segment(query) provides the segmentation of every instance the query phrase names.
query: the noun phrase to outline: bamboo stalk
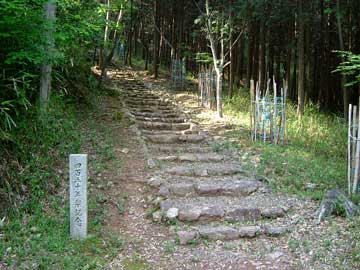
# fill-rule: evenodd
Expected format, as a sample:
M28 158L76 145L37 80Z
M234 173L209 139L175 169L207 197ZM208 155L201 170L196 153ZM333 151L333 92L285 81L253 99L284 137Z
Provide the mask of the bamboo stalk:
M262 112L263 116L262 127L263 141L266 142L266 126L265 128L266 120L266 106L265 101L266 97L264 97L262 98L263 114Z
M251 80L250 83L250 96L251 100L250 109L250 126L252 134L252 139L254 142L254 120L253 120L255 117L254 112L254 108L253 108L255 104L254 105L255 100L254 99L254 93L255 89L254 80Z
M356 139L355 141L356 136L357 114L357 106L353 106L353 109L352 114L353 112L352 121L352 130L351 147L352 147L351 152L351 164L352 168L351 173L351 179L353 183L354 181L354 175L356 159L355 154L356 156Z
M261 127L259 126L260 122L259 116L260 114L260 110L259 97L260 93L258 92L260 92L259 88L259 84L257 81L256 88L256 100L255 107L256 105L255 112L256 110L255 119L256 122L255 127L255 142L257 139L258 127Z
M274 102L273 119L274 123L273 130L273 139L275 144L277 144L277 125L278 127L277 120L277 85L274 76L273 81L274 95L274 99L273 104Z
M285 143L285 139L287 134L286 133L286 107L287 99L288 83L285 79L284 81L284 87L283 104L283 130L282 141L283 145Z
M349 110L348 127L348 191L349 197L351 194L351 180L352 162L351 145L351 133L352 115L352 106L353 105L349 104Z
M360 140L359 142L360 134L360 114L357 118L358 122L357 129L356 146L356 151L355 160L356 158L355 165L354 180L353 189L353 193L356 193L357 191L358 182L359 176L359 167L360 149ZM360 110L359 111L360 113Z

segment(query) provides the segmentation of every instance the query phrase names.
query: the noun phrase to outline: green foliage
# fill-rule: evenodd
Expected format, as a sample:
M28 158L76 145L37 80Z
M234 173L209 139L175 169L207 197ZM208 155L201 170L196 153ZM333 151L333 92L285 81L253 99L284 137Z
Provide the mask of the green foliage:
M265 177L275 189L311 197L315 199L321 199L324 191L334 188L346 188L346 147L347 129L345 120L334 115L329 115L319 112L318 107L313 105L307 105L303 118L300 122L296 115L296 106L288 103L287 114L287 133L288 143L284 146L279 146L260 143L252 144L249 131L235 132L232 136L240 138L242 142L248 147L248 154L246 160L248 160L248 168ZM249 129L250 116L249 115L250 97L245 91L241 91L239 95L234 96L231 100L225 98L224 107L224 111L229 114L235 117L238 124ZM259 160L254 165L253 160L253 154L259 155ZM307 188L307 183L311 183L316 185L314 190Z
M69 210L66 203L61 196L52 197L48 205L37 203L32 204L33 213L29 215L21 211L22 214L14 214L10 216L11 222L7 223L2 231L3 236L0 240L0 258L14 269L66 269L70 270L85 269L101 269L107 263L107 259L116 255L123 247L125 241L110 234L104 233L101 224L97 223L101 220L95 210L101 206L95 203L90 203L90 219L89 230L91 234L85 241L76 241L71 239L69 235Z
M204 53L197 53L196 56L196 62L201 63L207 64L211 64L213 60L212 55L210 53L206 53L206 52Z
M351 53L351 52L342 51L338 51L338 52L344 60L338 67L335 71L336 72L340 72L344 75L346 76L350 76L350 82L349 82L344 86L350 87L360 83L360 55Z
M97 111L86 111L84 115L75 112L73 103L64 103L63 97L53 96L46 114L41 114L35 111L25 119L18 122L17 135L12 147L13 160L6 172L11 174L8 178L13 181L11 185L3 187L17 189L16 194L25 200L16 208L9 208L5 214L6 218L5 226L0 229L0 259L12 269L100 269L124 247L124 241L116 236L106 232L102 226L107 214L103 209L104 195L99 190L89 189L89 237L84 241L75 241L69 238L69 215L68 200L62 195L66 189L61 184L66 176L66 171L61 169L69 154L79 152L82 145L90 145L97 157L92 164L94 168L101 168L101 172L107 165L112 153L109 149L113 149L112 143L109 139L108 130L102 126L100 127L91 120L87 121L84 116ZM9 195L9 189L4 193ZM3 197L0 201L3 204ZM121 198L125 199L126 195Z
M80 148L81 140L76 131L76 122L73 109L68 105L59 97L54 95L45 114L40 113L36 106L23 117L18 119L16 129L9 130L9 135L12 139L11 147L7 146L7 150L12 152L11 160L14 160L7 169L7 179L11 179L11 186L5 186L0 182L0 190L4 188L7 194L21 194L29 196L35 199L43 197L48 192L53 192L60 182L60 178L51 164L57 159L63 158L71 152L77 152ZM5 145L0 145L1 149L5 148ZM67 141L67 143L62 142Z

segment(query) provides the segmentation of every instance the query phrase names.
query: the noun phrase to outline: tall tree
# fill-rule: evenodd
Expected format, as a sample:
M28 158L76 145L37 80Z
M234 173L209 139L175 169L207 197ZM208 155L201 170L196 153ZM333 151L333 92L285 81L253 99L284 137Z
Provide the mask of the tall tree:
M303 0L298 0L298 52L299 50L298 57L298 102L297 113L299 118L301 118L304 112L305 100L305 81L304 83L305 75L305 49L304 45L305 35L304 17L303 10Z
M153 62L154 78L157 79L158 77L159 56L160 46L160 30L159 32L160 27L160 23L159 8L160 10L159 0L155 0L154 3L154 27L153 31L154 35L154 41L153 39L154 44L153 49Z
M45 60L41 67L40 90L40 104L44 107L49 100L50 96L51 85L52 65L52 59L54 56L54 28L56 5L55 0L50 0L44 4L44 8L46 24L45 39L45 46L44 51L46 55Z

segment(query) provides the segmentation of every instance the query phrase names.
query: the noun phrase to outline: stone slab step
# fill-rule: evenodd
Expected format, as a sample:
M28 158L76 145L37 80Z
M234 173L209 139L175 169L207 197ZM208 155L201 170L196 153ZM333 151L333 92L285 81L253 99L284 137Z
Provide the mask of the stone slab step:
M154 146L153 145L152 150L157 152L173 154L176 153L212 153L213 151L212 147L208 145L204 144L205 145L193 144L180 145L182 144L178 145L176 145L166 146L167 145Z
M170 118L177 118L181 116L182 115L176 112L167 113L157 112L148 112L132 111L131 113L135 116L152 117Z
M175 135L179 136L184 135L199 135L199 132L195 130L185 130L181 131L171 130L153 130L141 129L142 134L146 136L158 136L171 135Z
M147 140L153 143L169 144L174 143L193 143L205 141L206 137L202 135L191 134L189 135L171 135L165 134L167 135L150 135L146 136Z
M210 221L225 220L231 222L237 222L256 221L262 218L274 218L283 217L292 206L292 204L285 197L281 198L273 194L258 194L257 193L246 197L227 197L223 196L211 197L207 196L191 197L184 197L172 199L166 199L160 203L160 211L166 214L169 209L174 208L178 209L178 219L185 222Z
M173 107L166 105L151 104L141 105L126 104L127 107L132 110L145 111L152 111L157 110L163 112L173 112L175 111Z
M127 101L134 102L143 101L141 102L146 101L153 102L164 101L160 97L152 95L147 94L149 95L143 93L142 95L128 95L124 98L126 102Z
M162 106L170 106L172 105L168 102L164 101L160 99L151 99L153 100L147 99L136 100L132 99L126 99L126 104L138 106L142 106L147 105L147 106L151 105Z
M157 158L154 158L159 161L180 162L220 162L225 160L227 158L223 155L222 155L214 153L184 153L182 154L168 155L155 157Z
M129 107L130 111L144 113L157 113L166 115L169 114L174 114L177 112L172 109L164 109L155 107L143 108L140 107L140 108L128 106L128 109Z
M260 235L264 234L268 236L277 236L291 232L293 228L290 226L273 226L269 225L259 226L247 226L235 227L223 225L218 226L202 226L194 227L187 231L183 230L177 232L177 236L179 240L181 245L189 244L196 240L200 238L212 240L234 240L242 238L253 238Z
M190 196L239 196L247 196L257 191L257 190L264 185L260 181L252 180L233 180L223 181L219 180L215 181L209 180L202 180L204 181L191 182L169 183L162 184L159 189L159 195L169 198L173 197Z
M193 164L176 166L165 168L165 172L172 175L185 176L201 177L216 176L230 175L239 174L244 173L242 174L247 174L247 172L243 170L242 166L236 164L232 164L227 162L225 163L215 163L197 164Z
M179 118L181 117L175 118L168 118L156 117L152 117L136 116L136 118L138 121L155 122L172 123L185 123L187 120L184 118Z
M186 130L191 128L191 123L174 123L154 122L150 122L138 121L138 124L139 128L143 129L154 130L172 130L179 131Z
M140 109L150 109L154 108L164 110L174 110L174 108L171 104L155 102L148 102L141 104L135 104L130 102L126 102L126 105L131 108Z
M245 180L250 181L255 181L255 177L248 175L244 176L244 173L239 174L223 176L203 177L179 176L175 175L163 174L162 171L158 171L159 173L154 175L148 179L147 183L151 186L159 189L161 185L165 185L180 184L184 183L189 184L210 183L232 182L236 182ZM270 192L270 190L264 186L264 188L260 189L264 192Z

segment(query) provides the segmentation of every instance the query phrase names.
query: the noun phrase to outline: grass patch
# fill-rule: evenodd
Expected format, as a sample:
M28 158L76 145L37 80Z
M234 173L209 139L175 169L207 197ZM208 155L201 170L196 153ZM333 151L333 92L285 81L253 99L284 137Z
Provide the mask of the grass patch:
M91 157L97 157L90 161L93 171L100 173L106 168L109 161L114 158L113 146L108 131L105 126L100 126L88 114L96 114L96 108L83 108L81 112L75 110L75 104L71 104L59 97L54 97L45 115L41 117L34 113L18 124L17 133L11 149L13 154L12 166L7 169L7 178L11 185L4 185L0 187L13 194L10 201L18 207L9 208L3 215L7 216L4 226L0 228L0 265L5 264L10 269L103 269L109 260L118 254L124 245L124 241L116 235L104 231L102 224L108 214L104 209L102 196L96 188L93 179L89 177L88 224L89 237L83 241L72 240L69 235L69 214L67 182L68 177L66 171L68 154L80 152L82 147L93 150Z
M150 269L150 267L148 263L141 259L137 257L136 257L132 259L124 259L123 264L125 270L145 270Z
M313 198L314 199L321 199L324 192L329 189L337 187L338 188L346 189L346 147L347 129L345 121L340 117L319 112L318 108L314 105L307 105L303 119L299 121L296 116L296 106L289 104L287 110L287 134L288 144L283 146L271 145L263 143L251 143L249 127L250 126L249 113L250 98L247 92L243 89L235 96L231 99L225 97L224 104L224 110L225 114L232 116L236 124L245 128L245 129L228 134L231 137L240 139L242 148L252 153L247 160L247 168L254 171L258 174L265 176L269 181L273 188L279 190ZM311 190L307 188L307 183L315 184L315 188ZM254 154L259 156L258 162L253 162Z

